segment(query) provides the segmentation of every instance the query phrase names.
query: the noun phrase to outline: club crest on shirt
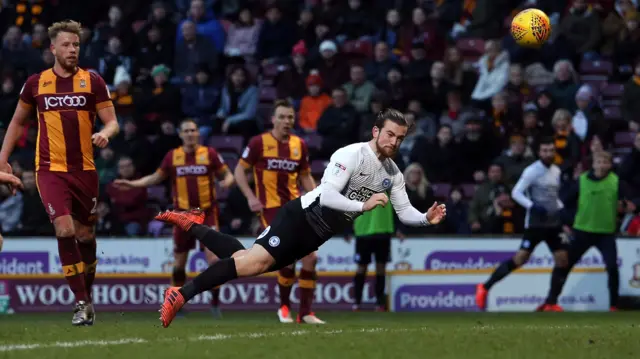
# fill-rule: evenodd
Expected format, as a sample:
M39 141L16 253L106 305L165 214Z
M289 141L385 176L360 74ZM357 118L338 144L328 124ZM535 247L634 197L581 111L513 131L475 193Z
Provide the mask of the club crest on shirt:
M294 157L295 157L299 156L299 152L297 148L294 148L292 152Z
M86 81L83 79L82 78L79 82L80 88L86 88Z
M277 247L280 243L280 238L276 236L274 236L270 238L268 242L271 247Z
M387 178L385 178L382 182L382 184L383 188L387 189L391 187L391 180Z

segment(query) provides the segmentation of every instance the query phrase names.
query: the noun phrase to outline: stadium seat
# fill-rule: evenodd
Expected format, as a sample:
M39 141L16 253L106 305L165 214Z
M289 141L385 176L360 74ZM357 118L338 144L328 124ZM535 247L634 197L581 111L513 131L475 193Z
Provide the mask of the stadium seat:
M466 198L470 198L474 196L477 186L476 184L472 183L465 183L461 185L463 193L463 196Z
M209 139L209 146L214 148L220 152L222 152L226 150L230 150L236 154L240 154L242 150L243 146L243 137L239 136L211 136Z
M483 39L477 38L467 38L463 39L456 40L456 46L460 52L463 59L467 61L471 61L475 62L483 55L484 51L485 43Z
M311 172L313 176L319 176L321 177L328 163L328 161L319 160L315 160L311 162Z
M629 148L633 146L634 141L635 137L635 133L633 132L627 131L629 132L616 132L614 138L614 143L616 147L622 147Z
M448 183L435 183L431 185L431 187L434 192L435 197L438 199L443 200L447 198L448 198L451 189L451 185Z
M311 149L318 150L321 148L322 141L322 137L317 134L313 133L311 134L307 134L304 138L308 148L311 150Z
M590 85L592 89L598 93L602 90L601 89L607 85L607 81L608 77L607 75L581 75L580 77L580 81L585 84Z
M619 107L607 107L603 109L604 116L606 120L614 121L621 120L622 116L621 111Z
M588 61L586 60L581 62L579 72L586 75L611 75L613 72L613 66L612 62L604 60Z
M278 69L279 65L275 64L267 64L262 67L262 75L266 78L275 78L279 71Z
M624 90L624 84L618 83L610 83L603 87L601 94L603 98L618 98L622 97Z
M277 92L275 87L260 87L260 93L259 98L260 96L260 102L265 102L272 103L277 97Z
M147 188L147 195L149 200L155 200L159 202L163 202L166 201L166 189L164 185L160 185L158 186L152 186Z

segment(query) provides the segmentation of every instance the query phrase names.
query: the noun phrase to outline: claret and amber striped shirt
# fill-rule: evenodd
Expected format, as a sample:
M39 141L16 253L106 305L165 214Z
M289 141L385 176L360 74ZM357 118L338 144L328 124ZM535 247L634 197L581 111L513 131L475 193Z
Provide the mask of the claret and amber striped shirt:
M227 167L222 158L215 149L205 146L198 146L194 152L187 153L182 146L168 152L164 158L160 167L157 171L170 178L172 183L172 189L174 204L176 208L185 210L193 208L200 208L204 210L217 207L214 176L226 172Z
M239 164L247 169L253 167L255 179L255 188L257 197L265 208L276 208L300 196L298 184L299 175L307 175L310 171L307 145L303 139L294 135L290 135L288 141L284 142L278 141L270 131L252 138L244 151Z
M38 129L36 156L36 171L72 172L79 171L95 170L92 139L93 128L97 112L101 109L113 106L108 89L103 79L97 74L81 69L71 76L66 78L58 76L52 68L33 75L28 78L21 91L19 105L30 109L35 107L37 111Z

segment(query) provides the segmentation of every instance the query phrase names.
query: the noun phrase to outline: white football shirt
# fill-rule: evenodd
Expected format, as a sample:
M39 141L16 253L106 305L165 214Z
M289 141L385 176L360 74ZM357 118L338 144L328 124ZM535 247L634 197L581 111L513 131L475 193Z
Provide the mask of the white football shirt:
M316 207L313 212L318 216L316 220L326 224L326 229L336 230L335 218L340 218L340 222L351 222L363 212L363 205L373 194L386 192L400 220L407 225L420 226L425 226L429 224L425 215L412 206L407 195L403 175L393 160L388 158L380 160L368 143L364 142L350 145L337 150L331 157L330 161L325 170L319 186L301 197L302 208Z

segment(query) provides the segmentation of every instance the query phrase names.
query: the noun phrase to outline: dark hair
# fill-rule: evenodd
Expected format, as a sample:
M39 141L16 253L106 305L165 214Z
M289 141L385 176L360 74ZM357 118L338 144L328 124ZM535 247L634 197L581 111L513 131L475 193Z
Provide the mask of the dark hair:
M555 146L555 141L553 137L549 136L545 136L541 138L538 143L538 147L540 147L541 145L545 145L554 144Z
M194 119L190 118L186 118L180 121L178 128L181 130L183 125L186 123L192 123L196 125L197 128L198 126L198 125L196 121Z
M387 109L380 111L377 116L374 123L374 127L381 129L383 128L386 121L390 121L398 125L408 127L410 130L413 126L413 123L409 123L401 112L392 108L387 108Z
M278 107L292 108L294 107L292 103L289 100L285 99L278 99L274 101L273 110L274 115Z

